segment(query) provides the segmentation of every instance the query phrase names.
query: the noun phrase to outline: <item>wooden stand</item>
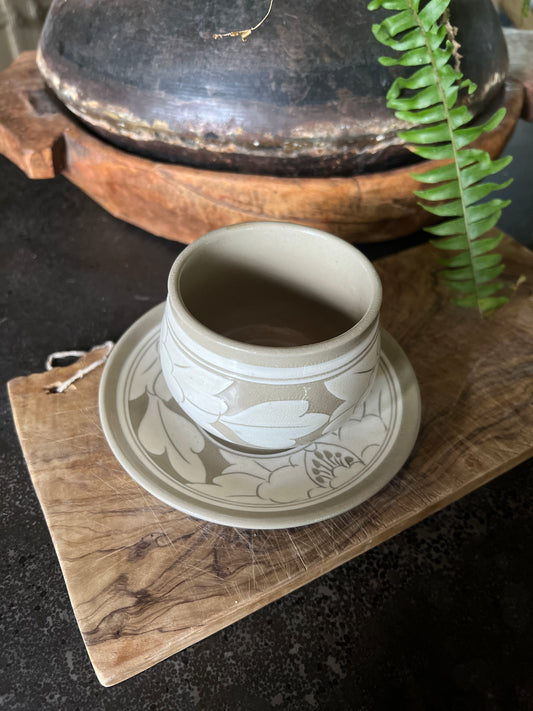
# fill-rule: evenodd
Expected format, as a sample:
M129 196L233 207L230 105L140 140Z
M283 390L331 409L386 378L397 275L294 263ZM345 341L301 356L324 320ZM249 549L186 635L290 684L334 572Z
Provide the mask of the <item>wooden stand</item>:
M0 77L0 152L25 172L29 178L51 178L61 173L113 215L160 236L186 243L190 242L212 229L245 221L272 220L296 222L331 232L350 241L374 242L406 235L428 224L433 219L417 203L413 190L420 185L408 174L427 169L429 164L345 178L285 178L211 171L154 161L125 152L105 142L91 133L60 104L47 89L37 69L34 52L25 52ZM524 87L520 81L508 81L505 93L506 117L496 130L482 136L476 145L488 151L494 157L500 154L512 133L523 107Z

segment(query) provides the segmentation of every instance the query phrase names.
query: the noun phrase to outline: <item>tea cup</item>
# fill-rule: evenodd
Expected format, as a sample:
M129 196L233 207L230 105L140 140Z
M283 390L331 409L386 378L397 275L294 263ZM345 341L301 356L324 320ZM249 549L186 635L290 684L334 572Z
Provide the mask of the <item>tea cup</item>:
M328 233L302 225L277 222L251 222L220 228L203 236L185 248L172 265L168 280L168 291L159 344L162 373L174 400L196 425L231 447L252 452L278 452L302 446L343 425L372 388L380 357L380 311L382 292L379 276L370 261L352 245Z

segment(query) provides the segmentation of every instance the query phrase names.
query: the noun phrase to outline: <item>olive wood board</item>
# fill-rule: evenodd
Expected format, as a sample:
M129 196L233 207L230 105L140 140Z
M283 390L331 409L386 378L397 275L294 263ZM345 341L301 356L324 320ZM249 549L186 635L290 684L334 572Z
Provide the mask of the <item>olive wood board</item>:
M114 147L88 130L48 92L36 65L35 52L25 52L0 75L0 152L32 178L50 178L62 174L113 215L159 236L187 243L213 229L245 221L266 220L295 222L330 232L351 241L375 242L407 235L434 221L433 217L418 204L418 199L412 192L420 186L409 173L429 169L435 162L346 177L306 178L277 177L200 169L148 159ZM491 132L483 134L474 145L488 151L492 157L499 155L510 138L524 107L525 90L522 81L507 80L505 93L500 100L506 107L507 113L501 124Z
M375 262L384 285L383 325L403 347L416 372L422 395L422 423L418 441L404 468L378 494L351 511L313 525L281 530L249 530L222 526L192 518L158 501L136 484L115 461L101 430L97 400L101 366L59 394L50 392L54 385L70 376L81 363L11 380L8 386L15 423L28 468L56 550L79 627L100 683L111 686L136 674L307 583L400 532L533 455L533 253L506 236L501 247L507 267L503 276L510 302L487 321L474 311L455 308L438 282L434 248L427 244ZM101 350L83 357L86 363L100 357Z

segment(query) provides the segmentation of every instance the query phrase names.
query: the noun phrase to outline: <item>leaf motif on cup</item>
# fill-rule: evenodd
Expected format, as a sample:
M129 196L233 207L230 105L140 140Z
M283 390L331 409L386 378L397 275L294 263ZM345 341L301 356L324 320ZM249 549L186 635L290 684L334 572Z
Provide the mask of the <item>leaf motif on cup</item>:
M325 388L342 402L330 416L330 421L324 432L334 432L347 418L352 416L360 402L368 395L372 388L377 371L381 341L379 335L379 325L377 325L367 352L364 357L357 362L355 366L335 377L325 381Z
M370 391L374 382L376 373L376 368L372 368L364 371L358 370L351 370L325 382L326 388L342 402L332 413L326 430L327 432L334 431L349 417L354 413L360 402ZM359 392L359 396L355 404L349 399L348 393Z
M172 396L169 390L160 368L159 361L158 359L158 373L156 378L153 384L153 390L150 391L164 401L168 401L172 399Z
M186 418L169 408L164 401L154 394L148 393L148 404L137 431L138 440L145 449L153 455L166 456L175 473L188 482L195 483L206 482L206 471L202 460L198 455L205 447L205 440L199 429Z
M229 416L225 415L219 418L220 423L226 426L244 442L253 446L260 446L273 449L287 449L295 445L297 440L301 437L309 434L323 426L329 417L322 413L308 413L309 403L301 400L289 400L287 401L271 401L258 404ZM278 424L272 426L273 421Z
M326 435L307 447L293 450L289 455L283 454L253 457L222 447L218 451L228 464L210 483L195 485L195 489L222 501L277 506L292 505L328 496L331 491L347 485L351 485L366 474L368 467L381 452L387 439L389 410L387 391L376 387L367 400L359 406L352 418L336 432Z
M215 422L229 408L224 400L217 396L232 385L234 381L216 374L206 369L200 367L192 361L181 351L175 349L171 357L166 344L167 330L162 331L160 359L167 377L172 379L174 398L191 418L202 426Z

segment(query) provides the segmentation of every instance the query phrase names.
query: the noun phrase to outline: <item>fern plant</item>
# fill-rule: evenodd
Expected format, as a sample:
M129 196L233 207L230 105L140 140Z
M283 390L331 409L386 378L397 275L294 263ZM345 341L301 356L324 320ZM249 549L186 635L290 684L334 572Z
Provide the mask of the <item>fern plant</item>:
M477 307L482 315L489 315L508 300L499 294L503 284L497 279L504 268L500 254L494 252L503 236L486 235L497 223L503 208L511 201L495 198L484 200L492 193L508 186L511 180L501 184L481 181L503 169L511 161L510 156L493 161L485 151L469 147L483 132L493 130L503 118L506 109L501 109L482 125L468 125L473 116L466 106L460 103L460 92L472 93L477 87L459 71L454 31L448 20L448 10L451 0L430 0L420 9L421 0L372 0L368 10L382 8L395 12L373 27L373 33L377 40L399 53L397 57L381 57L380 62L386 66L416 67L411 76L395 78L387 94L387 104L399 119L417 125L399 134L416 154L425 159L448 161L443 165L412 176L430 187L415 191L426 211L446 220L426 230L432 234L443 238L433 243L441 250L454 253L441 260L444 269L439 273L446 284L457 295L451 300L459 306Z

